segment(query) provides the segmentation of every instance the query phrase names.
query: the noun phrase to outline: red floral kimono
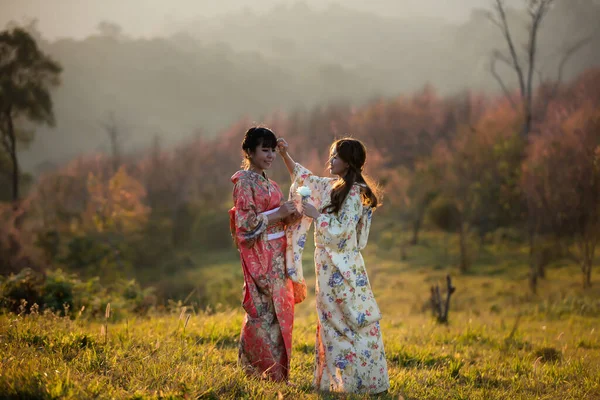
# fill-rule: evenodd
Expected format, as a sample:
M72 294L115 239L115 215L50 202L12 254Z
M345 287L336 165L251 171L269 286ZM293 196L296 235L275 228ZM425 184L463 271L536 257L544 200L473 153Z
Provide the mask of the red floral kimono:
M242 305L246 312L241 332L238 362L248 374L260 376L283 382L288 379L291 353L294 306L294 295L292 281L286 276L285 265L285 254L286 246L285 227L282 222L269 225L267 215L277 209L283 201L283 194L275 182L254 172L243 170L233 175L231 179L234 184L233 194L234 206L230 211L230 220L232 235L239 250L244 277L244 295Z

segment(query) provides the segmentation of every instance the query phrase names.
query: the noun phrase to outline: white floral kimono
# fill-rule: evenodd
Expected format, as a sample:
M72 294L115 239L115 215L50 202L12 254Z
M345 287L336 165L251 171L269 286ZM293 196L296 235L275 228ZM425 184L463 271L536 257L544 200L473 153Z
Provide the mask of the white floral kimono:
M363 206L361 198L361 188L357 183L351 189L338 214L322 214L315 222L315 241L316 301L318 316L316 340L316 360L313 384L317 390L353 393L378 393L389 389L389 377L379 322L381 314L371 289L361 251L366 246L371 222L372 208ZM305 186L311 188L311 196L308 201L321 210L330 203L330 196L334 179L318 177L299 164L295 165L290 193L295 193L296 187ZM301 259L311 219L306 217L288 228L286 260L288 273L302 270Z

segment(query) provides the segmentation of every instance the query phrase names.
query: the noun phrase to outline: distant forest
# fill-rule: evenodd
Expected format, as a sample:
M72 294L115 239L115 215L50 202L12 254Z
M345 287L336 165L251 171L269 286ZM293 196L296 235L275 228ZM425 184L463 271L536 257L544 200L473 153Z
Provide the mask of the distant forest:
M453 25L442 20L386 18L336 5L317 12L302 2L289 6L276 7L266 14L241 12L216 19L200 20L182 27L170 37L140 40L127 37L127 28L107 22L98 26L98 33L83 40L63 39L51 42L36 34L43 49L64 66L63 83L54 95L57 128L40 128L30 148L23 153L22 166L31 172L39 172L83 152L109 150L108 125L120 130L124 148L129 150L149 146L157 135L165 145L171 145L191 136L214 136L244 116L257 123L275 110L290 112L333 102L362 105L376 98L414 92L429 83L445 96L467 89L494 93L499 89L489 70L492 51L506 48L501 35L482 10L475 11L463 25ZM582 38L590 36L591 42L576 53L565 67L565 79L573 78L588 67L600 65L600 29L600 5L587 0L560 1L544 21L540 34L540 66L537 72L541 78L554 79L564 50ZM514 10L509 19L518 27L517 43L526 43L525 17ZM513 75L508 68L500 71L509 83Z

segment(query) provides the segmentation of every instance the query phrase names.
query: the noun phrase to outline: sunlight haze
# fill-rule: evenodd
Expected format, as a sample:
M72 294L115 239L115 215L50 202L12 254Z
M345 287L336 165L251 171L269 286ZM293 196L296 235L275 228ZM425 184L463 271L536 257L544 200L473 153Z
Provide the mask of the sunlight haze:
M24 18L37 18L42 32L49 38L67 37L82 38L94 33L99 22L106 20L114 22L122 26L125 33L135 36L156 36L172 30L177 24L198 17L210 17L247 8L256 12L264 12L279 4L303 3L297 0L225 0L217 2L213 0L174 0L169 2L161 0L116 0L94 1L63 0L59 1L33 0L1 0L0 5L0 24L4 25L11 20L19 22ZM420 17L443 18L455 21L465 20L473 8L484 5L481 0L455 0L444 2L437 0L374 0L366 2L361 0L331 1L309 0L305 3L320 10L336 3L359 10L385 16L391 16L403 18Z

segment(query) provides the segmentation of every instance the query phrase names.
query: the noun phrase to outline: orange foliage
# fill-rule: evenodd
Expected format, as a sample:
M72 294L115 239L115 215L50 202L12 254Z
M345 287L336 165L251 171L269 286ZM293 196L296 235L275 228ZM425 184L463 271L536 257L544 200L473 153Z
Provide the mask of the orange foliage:
M111 231L126 235L137 232L143 227L147 220L149 208L142 203L147 192L140 182L127 174L125 167L121 167L108 182L104 182L92 173L88 176L87 187L89 198L86 209L82 216L82 229L86 232L96 232L100 233Z
M398 207L415 207L428 190L445 190L463 202L478 188L501 178L507 180L493 195L510 196L512 171L507 171L519 154L514 138L523 118L505 97L492 98L469 92L446 98L440 97L432 87L428 86L413 95L377 100L360 107L336 104L285 113L277 112L265 117L262 122L288 141L294 158L317 173L324 173L330 143L339 137L350 136L363 140L368 148L367 173L384 186L388 203ZM242 157L240 146L245 130L258 122L244 117L212 139L195 137L170 150L161 149L158 143L137 159L131 158L125 164L128 174L123 171L110 181L111 161L105 156L80 157L55 173L42 177L32 194L32 201L47 226L67 226L85 214L99 213L105 218L119 215L125 218L131 212L141 217L149 212L145 206L173 212L184 204L195 203L209 212L224 211L231 196L230 176L239 168ZM548 88L540 89L537 103L547 111L543 120L537 121L535 132L527 144L521 186L529 199L557 204L576 195L568 192L569 183L583 179L585 170L597 148L594 124L600 102L600 68L583 73L577 81L561 86L552 100ZM287 172L280 162L268 173L285 188L289 180ZM427 190L415 190L415 185L431 185ZM120 192L123 185L135 201ZM563 188L552 182L565 182Z

